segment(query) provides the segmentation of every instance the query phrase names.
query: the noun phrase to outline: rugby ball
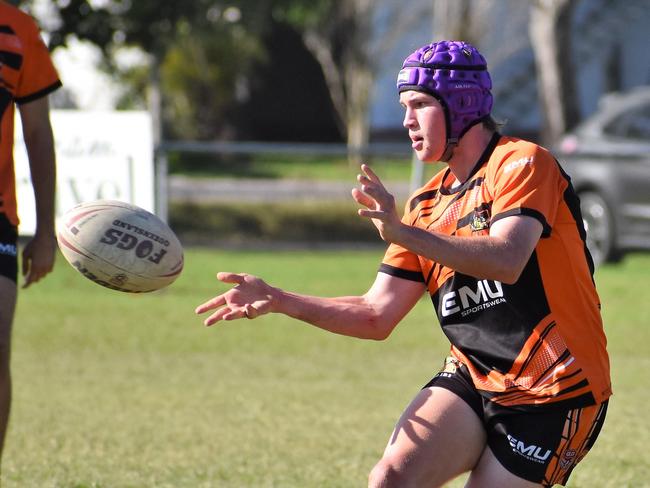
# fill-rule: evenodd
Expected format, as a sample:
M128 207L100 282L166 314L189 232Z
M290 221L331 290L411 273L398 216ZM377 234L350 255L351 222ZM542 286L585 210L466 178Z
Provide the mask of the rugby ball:
M149 292L160 289L172 283L180 274L183 268L183 249L176 235L163 221L153 214L137 206L115 200L99 200L80 204L70 209L60 218L57 229L57 237L59 248L69 264L85 277L104 287L124 292L136 293Z

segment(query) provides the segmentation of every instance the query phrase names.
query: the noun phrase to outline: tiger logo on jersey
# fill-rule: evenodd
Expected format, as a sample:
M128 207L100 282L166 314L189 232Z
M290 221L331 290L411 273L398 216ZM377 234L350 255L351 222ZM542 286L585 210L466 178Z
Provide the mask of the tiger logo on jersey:
M473 215L472 219L470 223L470 228L472 232L477 232L488 229L490 225L490 218L488 210L482 209L484 210L476 210Z

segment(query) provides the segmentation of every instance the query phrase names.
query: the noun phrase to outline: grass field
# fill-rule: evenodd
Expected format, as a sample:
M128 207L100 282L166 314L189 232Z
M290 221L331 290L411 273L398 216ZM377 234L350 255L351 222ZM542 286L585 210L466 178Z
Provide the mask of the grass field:
M256 272L274 284L309 293L329 295L363 293L374 277L382 249L375 250L232 252L194 249L187 252L185 273L169 289L139 297L103 289L83 278L61 261L49 279L21 292L14 331L14 406L3 466L3 487L125 488L130 487L310 487L365 487L367 473L379 456L398 415L418 389L437 370L448 347L433 316L430 302L424 298L386 342L368 342L332 335L279 316L267 316L255 321L241 321L206 329L193 313L194 306L222 289L213 277L217 270ZM636 255L617 266L603 267L597 275L610 346L615 390L605 428L591 455L576 469L569 487L650 487L648 408L650 401L647 372L650 368L650 255ZM450 486L463 486L461 479Z
M410 181L412 166L412 160L407 149L405 157L358 157L358 163L351 164L346 157L323 155L309 156L305 155L277 154L242 155L230 156L203 154L185 154L173 153L169 155L170 173L193 177L232 178L287 179L354 182L361 162L368 163L385 182ZM442 168L441 164L425 164L424 169L425 181Z

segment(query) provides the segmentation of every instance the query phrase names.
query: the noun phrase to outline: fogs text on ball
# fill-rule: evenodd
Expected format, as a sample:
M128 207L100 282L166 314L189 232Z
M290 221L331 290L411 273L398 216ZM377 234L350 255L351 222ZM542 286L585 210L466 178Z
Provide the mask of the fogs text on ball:
M177 237L167 225L155 215L139 207L121 201L105 200L98 200L77 205L64 214L60 222L57 234L59 246L66 260L85 277L107 288L125 292L137 293L153 291L169 285L179 276L183 268L183 249Z

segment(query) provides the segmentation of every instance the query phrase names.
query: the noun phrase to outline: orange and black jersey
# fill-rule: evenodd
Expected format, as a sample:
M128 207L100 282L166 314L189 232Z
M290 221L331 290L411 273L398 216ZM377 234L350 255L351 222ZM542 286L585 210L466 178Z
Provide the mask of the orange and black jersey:
M453 187L449 169L443 170L412 195L406 205L403 222L434 232L455 236L476 236L489 234L490 227L496 220L515 215L524 215L537 219L543 226L543 233L519 280L512 285L466 275L391 243L379 271L401 278L425 282L443 330L451 343L452 354L467 366L478 391L498 404L522 408L545 404L583 406L602 402L611 395L609 364L599 302L593 279L593 264L585 244L585 233L579 208L579 202L568 177L551 154L543 148L529 142L495 134L470 176L462 185Z
M51 61L47 48L40 37L38 27L30 16L16 8L0 0L0 212L5 214L13 225L18 225L18 220L16 208L15 181L13 162L14 122L14 104L22 104L36 100L49 94L61 85L58 75Z

